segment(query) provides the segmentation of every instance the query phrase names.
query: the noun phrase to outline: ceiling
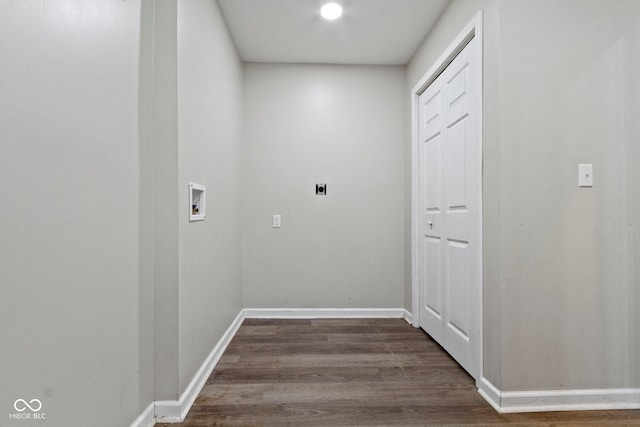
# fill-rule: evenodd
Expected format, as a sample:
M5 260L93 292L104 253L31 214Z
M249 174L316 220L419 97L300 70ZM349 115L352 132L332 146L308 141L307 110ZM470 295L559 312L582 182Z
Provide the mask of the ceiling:
M218 0L232 37L243 61L250 62L367 64L406 64L434 24L449 0L331 0L342 5L344 10L343 16L334 21L327 21L319 15L320 6L329 0Z

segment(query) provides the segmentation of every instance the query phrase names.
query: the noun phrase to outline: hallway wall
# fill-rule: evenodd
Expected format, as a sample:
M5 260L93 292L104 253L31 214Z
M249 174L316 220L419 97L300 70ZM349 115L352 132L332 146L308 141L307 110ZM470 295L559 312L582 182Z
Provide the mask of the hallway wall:
M635 148L640 129L638 102L639 42L640 3L636 1L518 1L501 4L501 113L500 117L502 226L500 249L502 280L502 355L504 388L511 390L534 388L604 388L633 386L631 372L634 323L633 316L639 307L632 303L634 290L640 282L633 272L633 253L639 242L632 239L637 210L633 203L633 181L637 183L639 159ZM594 188L584 190L577 187L577 163L594 163Z
M47 425L128 425L148 403L139 385L139 347L141 339L138 323L139 209L138 78L141 6L139 1L111 2L88 0L80 3L73 1L0 3L0 142L0 321L0 384L1 424L14 423L8 419L16 399L41 399ZM24 427L42 423L28 420L14 421Z
M259 64L244 65L245 123L245 154L243 160L243 210L244 306L250 308L402 308L403 264L403 119L405 111L403 107L404 66L350 66ZM327 196L315 196L315 183L327 183ZM282 229L271 228L272 214L282 214Z
M178 152L179 236L179 392L183 392L212 349L242 308L241 240L240 225L240 162L243 122L242 65L216 2L208 0L191 0L178 3L178 108L179 148ZM188 187L190 181L207 186L207 219L200 222L189 222L189 206Z

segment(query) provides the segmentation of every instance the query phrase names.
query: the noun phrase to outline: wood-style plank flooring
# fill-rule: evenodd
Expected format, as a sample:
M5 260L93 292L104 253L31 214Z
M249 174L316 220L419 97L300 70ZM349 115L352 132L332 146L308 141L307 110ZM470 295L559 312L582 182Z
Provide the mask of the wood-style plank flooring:
M459 425L578 426L640 426L640 411L599 411L532 413L499 415L478 393L472 378L424 332L409 325L400 319L288 320L260 320L246 319L232 341L182 424L159 424L163 426L216 426L220 425L251 426L451 426Z

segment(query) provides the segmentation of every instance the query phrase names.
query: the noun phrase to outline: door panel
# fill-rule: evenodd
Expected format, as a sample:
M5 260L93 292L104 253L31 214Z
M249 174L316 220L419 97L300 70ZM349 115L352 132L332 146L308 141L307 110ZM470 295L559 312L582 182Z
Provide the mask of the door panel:
M448 210L467 208L466 195L466 140L466 120L462 120L453 125L447 132L447 190Z
M425 301L425 306L439 322L442 318L442 298L440 286L437 285L440 281L440 270L441 266L440 255L440 249L441 243L440 239L432 237L425 237L425 243L426 247L425 256L426 276L427 275L425 295L429 296Z
M453 241L449 240L448 285L449 292L448 317L448 326L459 333L460 337L468 341L469 337L469 327L470 323L468 301L468 290L466 289L468 266L468 244L464 242Z
M420 213L420 251L422 271L420 275L423 279L423 287L420 297L421 326L428 331L437 342L442 342L444 334L443 306L444 298L442 285L444 265L442 261L443 255L440 226L443 209L443 166L442 161L444 148L443 143L444 122L442 114L443 106L442 85L433 85L420 96L420 135L421 139L420 158L420 164L425 166L420 168L420 186L421 190Z
M419 130L420 143L419 172L420 236L419 245L421 268L419 272L419 324L475 378L478 371L478 348L480 289L480 239L481 153L477 131L478 115L474 110L474 97L480 97L480 87L474 87L472 76L476 65L472 62L474 38L433 82L420 97L419 112L420 121Z
M447 126L450 126L468 113L470 100L468 95L469 75L469 63L464 64L460 64L462 68L443 73L447 81L444 88L447 98ZM454 65L456 59L449 65ZM452 78L448 76L453 75Z
M425 207L427 212L432 213L441 212L442 200L442 188L441 179L442 173L440 161L442 154L442 139L439 133L425 143L425 148L423 151L424 157L424 164L426 165L424 185L425 191Z
M424 123L424 138L429 139L441 132L443 124L442 119L442 94L438 87L436 90L428 94L429 97L424 100L424 107L423 105L424 114L421 122Z

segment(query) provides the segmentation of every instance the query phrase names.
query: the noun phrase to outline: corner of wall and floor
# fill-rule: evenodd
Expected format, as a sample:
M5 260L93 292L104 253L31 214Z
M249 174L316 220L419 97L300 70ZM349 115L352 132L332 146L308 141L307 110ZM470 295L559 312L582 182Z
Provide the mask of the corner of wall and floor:
M401 318L411 325L411 315L403 309L294 309L242 309L231 323L220 339L213 348L178 399L174 400L156 401L150 403L130 426L135 427L144 427L153 426L155 422L172 423L178 423L183 421L225 350L246 318L271 319L299 319L364 318Z

